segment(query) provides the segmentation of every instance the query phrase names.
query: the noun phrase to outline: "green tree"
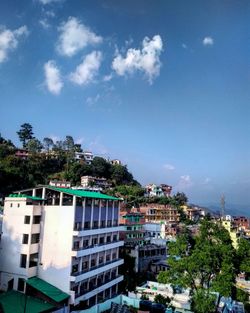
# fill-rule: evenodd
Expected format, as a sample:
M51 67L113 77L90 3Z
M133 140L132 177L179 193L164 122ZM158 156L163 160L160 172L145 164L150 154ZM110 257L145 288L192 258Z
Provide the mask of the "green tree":
M127 184L133 182L133 175L130 173L129 172L126 166L115 164L117 165L113 165L111 169L111 178L115 185Z
M120 283L120 290L123 292L131 291L135 291L137 284L137 276L134 270L135 266L135 258L131 256L123 251L121 251L121 256L124 260L124 262L119 268L119 273L124 276L124 280Z
M166 307L171 301L172 300L168 297L164 297L163 295L159 294L157 294L154 299L154 302L165 305Z
M27 143L26 146L26 147L29 152L34 154L35 153L41 152L41 151L43 147L43 146L39 140L35 138L30 139Z
M140 299L143 300L149 300L149 299L148 295L147 295L143 293L142 294Z
M74 144L74 151L77 152L82 152L83 151L81 147L81 144Z
M107 162L104 158L100 157L94 157L91 166L92 164L93 171L93 175L97 177L103 177L108 179L109 177L110 179L110 170L111 166L109 162Z
M177 192L173 197L173 198L177 203L180 206L186 204L188 201L188 199L185 193L181 192Z
M52 139L48 137L45 137L43 140L43 145L45 150L48 152L51 150L54 145L54 143Z
M33 138L33 128L30 123L25 123L23 124L22 124L20 129L17 133L19 137L19 139L23 146L23 148L26 148L27 142Z
M246 278L247 279L249 279L250 277L250 241L244 238L240 238L238 244L238 248L236 253L237 255L236 261L237 259L237 265L238 271L245 272Z
M198 313L207 312L207 307L212 303L211 291L215 291L219 292L224 296L231 296L233 290L235 279L235 271L234 267L235 251L232 245L228 232L221 226L205 219L201 223L199 235L192 239L186 234L177 237L176 243L172 243L169 247L169 252L170 256L168 260L170 270L166 272L161 272L158 277L158 281L162 283L170 283L175 286L187 287L191 288L192 295L192 300L194 311ZM207 299L208 303L202 301L202 299Z

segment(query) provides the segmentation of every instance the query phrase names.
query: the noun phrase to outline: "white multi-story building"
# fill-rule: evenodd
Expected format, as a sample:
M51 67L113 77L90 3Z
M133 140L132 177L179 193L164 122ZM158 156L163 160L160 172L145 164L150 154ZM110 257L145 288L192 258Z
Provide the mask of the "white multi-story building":
M39 186L39 187L18 192L5 198L3 222L3 230L0 254L0 289L5 290L12 289L23 291L25 287L23 281L35 276L55 286L70 295L70 304L82 307L94 305L117 294L118 284L124 278L118 274L118 266L124 263L119 257L119 248L124 242L119 240L119 232L122 228L118 226L119 206L120 199L99 193L80 190L67 189L48 186Z
M84 160L87 164L91 164L93 160L93 156L94 157L92 152L88 151L85 151L81 152L75 152L75 159L78 160Z

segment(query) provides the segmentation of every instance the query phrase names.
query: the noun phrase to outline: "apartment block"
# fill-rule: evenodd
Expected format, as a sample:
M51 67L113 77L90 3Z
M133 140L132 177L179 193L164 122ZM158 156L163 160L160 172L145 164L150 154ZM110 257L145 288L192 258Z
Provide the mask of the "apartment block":
M25 282L32 277L37 277L70 295L70 305L83 309L110 298L117 294L119 282L123 281L123 276L118 274L118 267L124 262L119 257L119 247L123 246L123 242L118 238L121 228L118 223L120 199L103 194L94 192L49 186L39 186L39 187L16 192L5 199L0 257L0 289L25 291Z

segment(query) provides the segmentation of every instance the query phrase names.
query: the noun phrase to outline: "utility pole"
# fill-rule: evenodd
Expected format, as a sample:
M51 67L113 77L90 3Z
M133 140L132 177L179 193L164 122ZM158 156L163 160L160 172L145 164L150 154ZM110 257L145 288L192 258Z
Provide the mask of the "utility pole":
M225 198L224 194L222 194L221 199L220 203L221 201L221 218L223 218L225 214Z

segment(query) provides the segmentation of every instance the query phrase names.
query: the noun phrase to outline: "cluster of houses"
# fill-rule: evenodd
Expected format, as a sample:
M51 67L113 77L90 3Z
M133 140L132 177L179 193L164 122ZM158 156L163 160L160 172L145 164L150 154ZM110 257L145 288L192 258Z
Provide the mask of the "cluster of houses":
M65 313L69 312L90 313L101 312L109 309L116 310L111 307L114 298L118 307L125 298L120 296L119 285L125 278L120 274L119 267L125 262L121 257L121 250L135 258L135 272L150 272L156 276L160 272L168 269L167 258L167 245L168 241L174 240L177 233L181 231L180 215L177 209L171 206L151 203L140 207L128 210L122 206L123 199L104 194L99 191L107 186L106 179L84 176L81 181L81 187L74 188L67 182L51 181L49 186L43 186L17 191L5 198L4 211L2 219L2 227L0 257L0 290L5 292L0 295L0 312L48 312ZM249 220L244 217L235 218L226 216L223 222L230 232L249 232ZM173 305L181 312L190 312L188 289L184 290L173 298ZM197 207L182 206L187 218L193 221L203 218L206 213L203 208ZM169 288L169 286L159 286L151 288L153 283L149 282L143 287L139 287L136 294L129 294L125 301L135 303L140 297L140 289L153 291ZM171 187L167 185L160 185L157 189L158 195L170 195ZM189 226L194 234L198 232L198 225ZM146 188L146 193L155 192L151 184L150 190ZM99 186L99 190L90 189ZM21 307L17 309L17 303Z

